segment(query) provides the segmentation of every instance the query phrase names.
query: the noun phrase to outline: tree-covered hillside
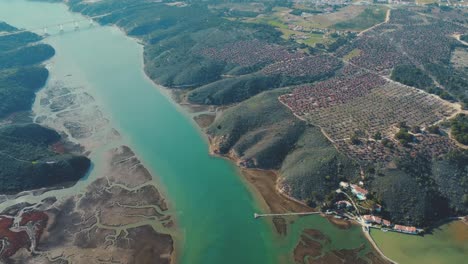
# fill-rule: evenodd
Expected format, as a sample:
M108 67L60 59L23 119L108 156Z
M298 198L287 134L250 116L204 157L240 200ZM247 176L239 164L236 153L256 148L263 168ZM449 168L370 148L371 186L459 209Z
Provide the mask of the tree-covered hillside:
M338 152L328 140L324 137L319 129L298 119L284 106L276 99L288 90L280 89L259 94L229 109L208 128L208 133L214 140L220 153L225 154L231 151L240 159L243 166L265 169L279 170L282 176L281 187L289 194L314 206L319 202L323 202L330 191L335 190L340 180L356 180L358 175L358 167L353 161Z
M80 179L86 173L90 166L90 160L83 156L56 153L52 149L52 145L60 141L61 137L58 133L50 129L34 124L18 124L6 122L0 126L0 177L0 194L14 194L22 191L73 183ZM16 112L30 111L37 90L44 86L48 77L48 70L40 64L54 55L54 50L50 45L36 43L41 39L37 34L25 32L11 35L0 36L0 118L5 118ZM4 23L0 23L0 30L14 32L15 28Z
M12 125L0 127L0 157L2 161L0 168L0 193L5 194L11 194L26 190L30 190L61 185L68 183L73 183L80 179L87 171L90 166L90 160L82 156L64 155L53 152L49 147L54 143L60 140L60 136L54 131L35 124L29 124L27 125Z

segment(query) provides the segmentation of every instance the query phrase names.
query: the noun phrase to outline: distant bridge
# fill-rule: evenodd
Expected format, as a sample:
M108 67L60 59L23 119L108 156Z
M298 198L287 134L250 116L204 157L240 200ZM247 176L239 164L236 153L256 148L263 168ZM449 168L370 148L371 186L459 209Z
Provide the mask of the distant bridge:
M82 19L66 21L59 23L34 28L26 29L22 29L12 32L8 32L0 33L0 37L13 35L18 34L25 32L35 32L42 31L44 35L48 35L48 30L51 28L55 28L59 29L60 33L64 31L66 26L69 25L73 25L73 26L75 30L79 29L80 25L80 23L87 21L88 21L90 26L94 25L94 19L95 19L107 16L111 14L112 13L105 13L107 14L93 16Z
M303 215L307 215L320 214L320 212L303 212L301 213L285 213L267 214L260 214L254 213L254 218L256 219L262 217L266 217L283 216L292 216Z

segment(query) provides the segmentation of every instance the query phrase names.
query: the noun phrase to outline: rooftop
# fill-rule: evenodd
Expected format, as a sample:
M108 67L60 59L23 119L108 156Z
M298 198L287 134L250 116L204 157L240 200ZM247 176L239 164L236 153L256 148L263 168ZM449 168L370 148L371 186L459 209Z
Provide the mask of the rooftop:
M417 228L413 226L407 226L399 225L395 225L394 228L394 230L405 232L415 233L417 230Z
M353 184L351 184L351 188L357 192L366 195L368 194L368 191L362 188L357 185Z

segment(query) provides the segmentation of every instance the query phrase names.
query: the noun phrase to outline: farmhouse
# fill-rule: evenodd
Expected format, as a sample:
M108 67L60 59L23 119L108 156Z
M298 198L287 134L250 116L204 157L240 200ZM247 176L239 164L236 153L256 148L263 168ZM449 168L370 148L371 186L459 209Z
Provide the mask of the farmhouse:
M364 221L368 224L381 224L382 220L382 218L376 216L370 215L364 215L363 217Z
M393 229L398 232L400 232L410 234L417 234L418 232L417 228L413 226L407 226L399 225L395 225Z
M382 224L383 226L387 226L387 227L391 226L391 222L385 219L382 219Z
M368 191L362 188L357 185L353 184L351 184L351 190L354 195L360 200L366 200L366 196L368 193Z

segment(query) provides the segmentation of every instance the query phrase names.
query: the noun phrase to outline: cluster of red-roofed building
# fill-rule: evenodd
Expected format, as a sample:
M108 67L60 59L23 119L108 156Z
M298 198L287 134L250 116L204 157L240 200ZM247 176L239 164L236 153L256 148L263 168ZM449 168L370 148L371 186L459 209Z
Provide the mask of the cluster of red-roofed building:
M383 231L392 231L404 233L409 234L418 234L423 231L413 226L406 226L402 225L394 224L390 221L379 216L382 210L382 206L378 203L374 203L371 208L367 208L368 214L361 216L363 223L375 228L382 228ZM342 190L350 190L353 195L358 198L359 201L365 201L369 192L363 188L363 182L359 182L358 184L353 184L346 182L340 182L339 185ZM347 209L353 208L353 204L349 201L345 200L340 200L334 203L338 213L346 215ZM342 211L345 210L345 213ZM365 209L365 207L361 207Z
M398 232L410 234L417 234L421 232L421 230L413 226L409 226L399 225L398 224L394 225L388 220L382 218L378 216L370 215L363 215L362 218L366 224L375 225L373 224L382 226L382 228L391 228L389 229L384 229L387 230L392 230Z
M419 232L419 231L416 227L412 226L395 225L393 228L393 230L404 233L413 234L418 234Z

